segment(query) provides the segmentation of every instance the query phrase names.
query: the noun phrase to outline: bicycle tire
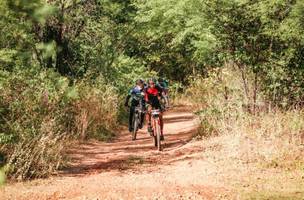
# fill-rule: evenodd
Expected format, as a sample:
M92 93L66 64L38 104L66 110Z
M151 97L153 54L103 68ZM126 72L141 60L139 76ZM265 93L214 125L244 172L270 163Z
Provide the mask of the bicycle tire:
M153 137L154 146L157 147L157 138L158 137L154 136Z
M158 151L161 151L162 150L161 146L161 142L160 135L161 134L160 131L159 118L156 123L156 135L157 147Z
M156 122L155 124L156 120L154 119L152 119L152 123L153 127L152 125L153 138L153 142L155 147L157 147L157 139L155 131L156 131L156 124L155 126Z

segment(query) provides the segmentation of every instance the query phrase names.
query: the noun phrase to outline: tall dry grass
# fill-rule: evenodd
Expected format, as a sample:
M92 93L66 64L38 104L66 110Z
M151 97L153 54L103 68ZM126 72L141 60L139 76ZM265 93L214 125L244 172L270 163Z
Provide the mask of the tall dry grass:
M113 136L112 131L117 126L118 112L118 95L116 89L105 83L101 77L94 80L95 81L85 80L71 84L67 78L60 77L54 72L49 71L37 72L36 73L23 71L9 74L0 83L0 163L0 167L4 165L5 172L9 178L20 180L42 177L46 177L55 172L61 167L65 165L64 151L69 145L71 140L82 140L94 137L98 139L108 139Z
M225 68L217 69L210 73L208 77L195 77L184 95L191 103L196 110L201 122L197 137L202 138L217 135L232 134L241 136L239 142L251 140L251 144L245 159L252 160L271 166L284 166L288 163L288 165L300 165L304 160L303 148L304 140L304 110L291 108L289 110L270 107L268 103L264 100L262 93L258 93L256 105L257 109L255 113L251 112L250 107L251 100L246 97L242 83L243 81L240 74L231 66L227 65ZM247 79L249 88L253 88L253 81Z
M106 84L101 79L100 82L93 87L83 82L79 84L78 89L80 91L80 99L76 100L73 106L75 114L75 131L77 132L81 139L86 139L90 137L95 137L98 139L108 139L112 136L111 129L113 133L117 126L119 111L119 97L114 87Z

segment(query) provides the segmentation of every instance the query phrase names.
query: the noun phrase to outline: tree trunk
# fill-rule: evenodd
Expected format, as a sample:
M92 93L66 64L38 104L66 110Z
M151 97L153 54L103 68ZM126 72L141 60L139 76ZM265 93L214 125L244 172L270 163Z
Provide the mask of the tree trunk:
M249 91L249 89L248 84L246 76L244 69L244 67L240 64L236 63L238 67L239 71L240 70L243 83L244 91L247 101L247 103L250 98Z
M258 72L255 72L254 82L253 101L253 113L255 116L256 112L256 108L257 104L256 106L257 100L257 96L258 82Z

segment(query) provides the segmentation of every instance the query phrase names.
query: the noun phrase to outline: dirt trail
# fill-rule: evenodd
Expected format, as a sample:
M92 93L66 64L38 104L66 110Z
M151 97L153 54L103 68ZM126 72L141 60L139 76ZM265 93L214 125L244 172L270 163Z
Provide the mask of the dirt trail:
M195 154L200 152L204 149L202 145L194 145L190 141L197 128L197 120L191 112L185 107L177 107L165 114L165 143L163 152L158 152L153 145L152 139L146 132L146 128L139 132L137 141L131 141L131 137L129 133L125 131L120 134L114 141L109 143L93 142L82 144L68 151L72 159L71 162L71 167L63 171L57 176L43 180L36 180L31 182L10 184L1 189L0 199L115 199L215 199L217 194L226 189L218 182L212 185L212 181L205 178L207 174L214 173L214 167L210 166L210 171L206 171L210 164L204 160L195 158Z

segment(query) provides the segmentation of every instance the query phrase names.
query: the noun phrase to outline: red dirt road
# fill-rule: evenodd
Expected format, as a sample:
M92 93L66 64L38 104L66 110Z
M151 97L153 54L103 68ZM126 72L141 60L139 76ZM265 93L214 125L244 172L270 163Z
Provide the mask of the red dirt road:
M194 155L204 150L202 145L194 145L190 141L197 128L197 120L191 112L185 107L179 107L165 114L165 135L164 150L159 153L153 145L152 139L146 132L146 128L139 132L137 141L131 141L130 133L126 132L122 132L114 141L109 143L93 142L82 144L68 151L71 158L71 166L59 174L48 179L38 180L22 183L9 184L0 190L0 199L46 199L50 200L55 199L122 199L217 199L218 192L224 190L222 185L218 183L214 184L209 184L209 180L205 179L206 171L209 164L205 161L201 159L197 159Z

